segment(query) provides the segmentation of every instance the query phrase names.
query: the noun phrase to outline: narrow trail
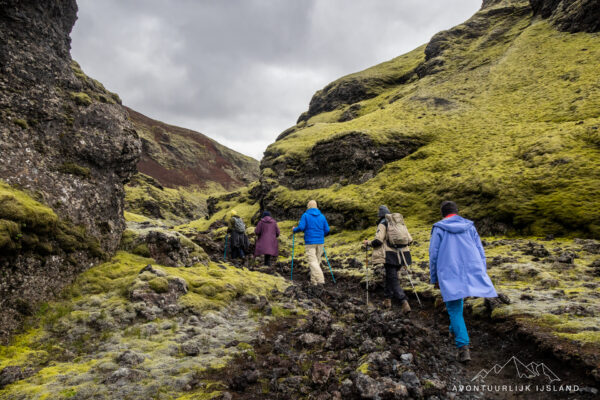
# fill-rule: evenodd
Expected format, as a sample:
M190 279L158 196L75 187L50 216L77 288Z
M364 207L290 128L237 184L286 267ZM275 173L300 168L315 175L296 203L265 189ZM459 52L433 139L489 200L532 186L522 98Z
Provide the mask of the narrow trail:
M294 275L294 284L282 295L290 301L295 300L308 311L306 315L296 315L278 319L265 326L254 344L254 350L233 360L225 369L206 377L225 382L230 390L223 398L246 399L351 399L358 398L384 399L407 398L449 399L588 399L597 398L593 388L599 386L581 366L568 364L539 348L510 321L499 322L473 317L467 311L465 317L471 340L473 361L465 365L456 361L456 350L448 332L448 318L443 305L436 306L433 299L425 298L421 309L412 292L407 291L413 311L408 318L400 314L398 306L388 310L382 309L382 286L371 286L369 308L365 304L365 288L357 278L336 274L337 285L329 280L320 294L308 285L306 269L299 269ZM506 364L502 371L491 371L484 380L474 377L484 371ZM540 376L527 378L528 371L537 370Z

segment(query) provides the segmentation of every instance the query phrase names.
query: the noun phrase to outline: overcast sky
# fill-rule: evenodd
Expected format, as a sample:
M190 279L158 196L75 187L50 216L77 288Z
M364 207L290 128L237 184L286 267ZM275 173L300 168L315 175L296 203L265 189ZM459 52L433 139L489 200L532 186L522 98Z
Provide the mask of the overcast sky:
M403 54L428 41L433 34L465 21L481 6L481 0L154 0L78 0L79 18L72 33L72 57L80 63L87 74L99 80L109 89L118 93L126 105L152 118L198 131L240 152L259 159L266 148L280 132L293 125L300 114L305 111L314 92L333 80Z

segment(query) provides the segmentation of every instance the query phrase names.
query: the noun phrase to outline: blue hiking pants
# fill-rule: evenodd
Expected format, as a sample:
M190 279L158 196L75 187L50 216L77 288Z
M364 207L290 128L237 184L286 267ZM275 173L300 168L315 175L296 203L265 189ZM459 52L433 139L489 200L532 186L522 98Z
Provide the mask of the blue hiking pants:
M454 334L456 346L458 348L462 347L469 344L469 338L466 326L463 315L463 299L459 299L457 300L449 301L445 303L449 315L450 321L450 331Z

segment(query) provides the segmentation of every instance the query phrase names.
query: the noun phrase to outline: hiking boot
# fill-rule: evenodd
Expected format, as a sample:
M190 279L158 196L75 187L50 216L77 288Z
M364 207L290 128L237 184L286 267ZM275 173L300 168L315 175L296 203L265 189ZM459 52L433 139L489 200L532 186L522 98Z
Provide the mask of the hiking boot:
M459 348L458 353L458 358L460 362L465 363L471 361L469 345L465 345L465 346Z
M401 310L403 314L408 314L411 312L411 308L407 300L403 300L401 304Z
M390 298L385 298L382 304L384 309L390 309L392 305L392 302Z

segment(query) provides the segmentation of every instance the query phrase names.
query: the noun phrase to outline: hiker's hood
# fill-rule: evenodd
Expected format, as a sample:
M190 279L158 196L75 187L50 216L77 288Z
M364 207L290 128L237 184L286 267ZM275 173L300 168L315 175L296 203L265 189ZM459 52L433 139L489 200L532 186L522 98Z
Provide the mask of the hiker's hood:
M444 219L434 224L434 226L449 232L454 233L460 233L465 231L469 229L474 225L473 222L458 215L457 215Z
M266 216L261 219L263 223L272 223L277 222L270 216Z
M319 209L313 208L311 208L307 210L306 213L313 216L317 216L321 215L321 213Z

